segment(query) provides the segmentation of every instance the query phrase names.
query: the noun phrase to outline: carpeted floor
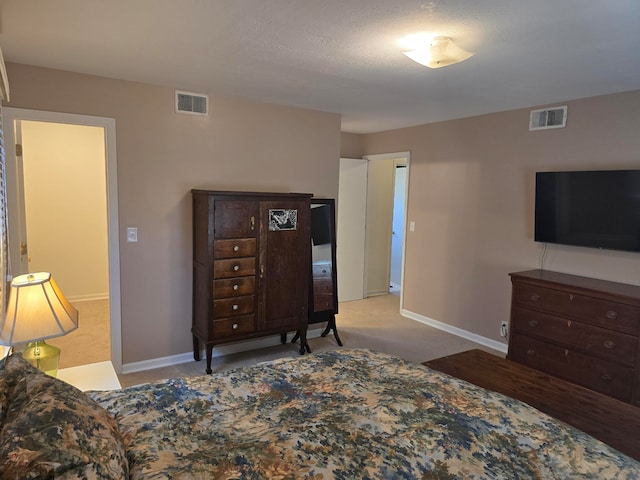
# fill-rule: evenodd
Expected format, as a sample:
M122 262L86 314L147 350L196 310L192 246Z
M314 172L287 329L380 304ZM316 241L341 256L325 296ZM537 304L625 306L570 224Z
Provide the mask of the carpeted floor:
M474 348L479 348L498 355L502 354L477 344L401 316L399 312L399 299L397 295L390 294L352 302L340 303L339 308L340 312L337 318L338 331L344 346L339 347L331 334L324 338L311 338L309 342L312 352L317 352L340 348L368 348L396 355L411 361L421 362ZM213 358L212 366L214 373L278 358L299 356L297 345L288 344ZM122 385L126 386L149 382L165 378L205 374L205 360L128 374L119 376ZM309 329L322 330L323 325L312 325Z
M46 342L61 349L61 354L59 368L64 368L109 360L111 351L110 340L109 305L109 299L102 299L98 300L92 300L72 302L73 306L79 311L79 328L63 336L50 339Z
M312 352L317 352L340 348L367 348L392 354L417 363L474 348L479 348L501 356L501 353L401 316L399 312L399 295L389 294L357 301L340 303L337 327L345 347L339 347L332 334L324 338L319 337L319 332L323 330L324 324L310 325L309 342ZM47 342L62 349L60 368L110 360L109 319L109 307L107 299L73 303L80 313L79 329L64 336L52 339ZM283 357L299 356L297 345L287 344L213 358L212 369L217 372ZM205 374L205 361L201 360L147 371L119 375L121 385L126 386L149 382L165 378Z

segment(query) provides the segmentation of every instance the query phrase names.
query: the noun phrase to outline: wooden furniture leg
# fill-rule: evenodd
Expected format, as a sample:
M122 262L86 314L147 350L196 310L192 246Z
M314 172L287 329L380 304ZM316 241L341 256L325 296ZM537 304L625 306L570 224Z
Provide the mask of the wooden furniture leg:
M206 371L207 375L212 373L211 364L212 360L213 344L208 343L206 346Z
M193 352L195 362L200 360L200 349L199 340L197 336L193 335Z
M322 332L321 337L325 337L329 334L331 330L333 330L336 341L339 346L343 346L343 344L338 334L337 328L336 326L335 315L332 315L328 322L326 327L324 331Z

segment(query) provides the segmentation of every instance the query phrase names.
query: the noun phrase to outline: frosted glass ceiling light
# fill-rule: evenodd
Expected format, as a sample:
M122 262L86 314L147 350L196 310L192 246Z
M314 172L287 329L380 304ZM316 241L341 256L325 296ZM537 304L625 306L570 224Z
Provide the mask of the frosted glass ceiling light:
M434 37L428 46L405 52L402 53L414 61L430 68L439 68L461 62L471 57L475 54L459 47L448 37Z

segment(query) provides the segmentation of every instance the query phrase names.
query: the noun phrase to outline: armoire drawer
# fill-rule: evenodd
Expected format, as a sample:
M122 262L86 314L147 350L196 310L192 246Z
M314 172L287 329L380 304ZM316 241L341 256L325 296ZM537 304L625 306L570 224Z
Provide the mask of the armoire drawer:
M514 301L516 305L525 305L537 309L564 316L578 318L583 322L637 336L639 332L640 320L640 308L638 307L573 293L529 284L519 283L514 285Z
M509 354L509 359L533 368L570 381L607 395L627 402L631 401L634 373L634 369L603 360L568 349L560 347L529 337L514 332L511 336Z
M255 296L251 295L249 296L239 297L216 300L214 300L214 314L216 318L220 318L250 314L254 312L255 302Z
M256 267L256 259L252 256L247 258L225 259L214 261L214 270L213 275L214 279L229 278L244 276L250 276L255 275Z
M255 319L254 315L246 315L233 318L226 318L213 321L213 331L216 338L232 337L235 336L252 333L255 329Z
M255 276L248 276L246 277L241 277L224 279L214 280L213 285L214 295L214 299L218 299L242 296L249 295L253 295L255 292Z
M256 238L243 238L241 239L219 240L214 240L214 259L245 257L255 256L256 252Z
M600 358L633 366L635 365L638 345L638 338L633 336L598 327L573 320L554 316L520 307L514 307L513 323L512 328L517 332L544 340L572 349L595 355Z

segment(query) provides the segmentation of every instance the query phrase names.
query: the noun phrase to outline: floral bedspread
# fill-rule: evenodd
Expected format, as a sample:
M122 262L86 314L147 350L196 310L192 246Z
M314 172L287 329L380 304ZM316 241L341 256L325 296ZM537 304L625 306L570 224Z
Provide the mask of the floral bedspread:
M557 479L580 478L607 479L640 479L640 464L597 440L522 403L427 368L388 355L366 350L347 349L264 363L211 376L182 378L108 392L93 392L89 395L114 414L127 449L131 478L136 479L482 479Z

